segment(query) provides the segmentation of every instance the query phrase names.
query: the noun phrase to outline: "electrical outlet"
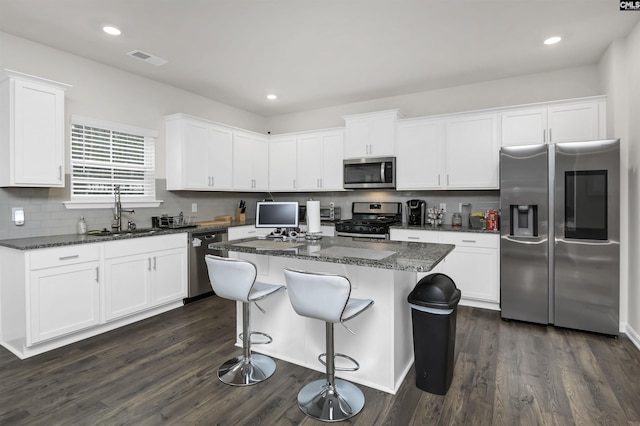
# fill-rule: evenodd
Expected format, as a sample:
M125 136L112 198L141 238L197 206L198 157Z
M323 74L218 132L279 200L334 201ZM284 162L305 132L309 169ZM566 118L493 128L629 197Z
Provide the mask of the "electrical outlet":
M441 212L446 212L446 203L440 203L440 209L443 211Z
M192 203L192 205L191 209L192 213L196 213L197 211L197 203Z

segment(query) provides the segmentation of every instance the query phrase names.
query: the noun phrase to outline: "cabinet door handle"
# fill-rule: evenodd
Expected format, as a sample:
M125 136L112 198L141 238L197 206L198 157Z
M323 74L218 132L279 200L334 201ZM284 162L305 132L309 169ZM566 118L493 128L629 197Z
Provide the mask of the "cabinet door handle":
M62 167L60 164L58 168L59 170L59 180L62 181Z
M320 188L323 188L323 180L324 179L320 178Z
M296 188L296 181L297 180L293 179L293 188Z
M153 269L156 270L157 268L157 258L155 255L153 258Z
M553 129L549 128L549 143L553 142L552 141L552 130Z
M438 186L442 185L441 184L441 176L439 173L438 178Z
M99 267L94 268L96 269L96 273L95 280L98 284L99 282Z
M546 143L546 130L544 129L542 130L543 136L543 143Z
M151 271L151 258L148 258L148 271Z
M67 256L59 257L59 260L63 261L68 260L79 258L79 255L71 255Z

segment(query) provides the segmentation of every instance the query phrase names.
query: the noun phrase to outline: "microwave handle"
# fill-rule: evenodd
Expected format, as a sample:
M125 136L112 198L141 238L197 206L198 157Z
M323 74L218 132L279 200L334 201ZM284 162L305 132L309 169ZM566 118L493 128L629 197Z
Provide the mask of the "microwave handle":
M385 177L385 163L383 160L380 164L380 169L381 183L385 183L386 182Z

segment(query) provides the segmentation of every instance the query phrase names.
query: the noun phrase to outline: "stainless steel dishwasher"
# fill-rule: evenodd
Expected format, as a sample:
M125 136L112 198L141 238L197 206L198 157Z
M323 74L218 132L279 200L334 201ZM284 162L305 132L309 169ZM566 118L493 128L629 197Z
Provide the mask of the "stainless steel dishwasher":
M227 251L213 250L208 248L209 243L219 242L228 240L228 233L227 229L215 229L213 230L200 231L196 230L190 232L189 245L189 283L188 296L184 301L185 304L214 294L209 280L207 268L205 261L205 254L213 254L218 256L227 257Z

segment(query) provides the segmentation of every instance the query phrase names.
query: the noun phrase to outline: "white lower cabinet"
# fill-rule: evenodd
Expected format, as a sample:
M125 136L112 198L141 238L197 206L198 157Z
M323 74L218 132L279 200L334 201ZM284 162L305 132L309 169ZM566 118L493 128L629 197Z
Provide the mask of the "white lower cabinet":
M492 304L499 304L499 235L490 234L441 232L440 243L453 244L457 247L442 262L441 272L451 277L462 292L464 298Z
M186 243L183 238L173 238L174 235L132 239L105 243L105 273L104 304L105 319L108 321L138 312L164 303L183 299L186 295L187 282L186 277Z
M431 243L454 244L455 248L450 254L431 271L427 273L418 274L419 278L435 272L440 272L450 276L462 293L462 299L460 304L498 310L500 298L499 289L499 235L486 233L436 231L413 229L391 229L391 240Z
M20 250L0 247L0 344L20 358L27 358L181 306L187 294L187 232L172 234L65 246L32 250Z
M27 342L28 346L97 325L100 321L100 310L99 303L100 287L99 248L90 246L76 246L72 248L68 247L38 250L28 253L30 268L27 283L28 317Z

